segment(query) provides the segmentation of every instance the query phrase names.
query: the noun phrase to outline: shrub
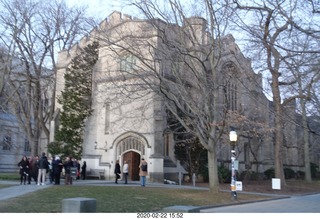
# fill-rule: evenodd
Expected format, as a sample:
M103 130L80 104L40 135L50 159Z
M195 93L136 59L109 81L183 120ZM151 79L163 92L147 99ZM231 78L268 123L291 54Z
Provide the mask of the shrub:
M246 171L242 171L240 175L239 176L239 180L244 181L248 180L253 181L255 181L259 179L259 174L253 171L248 170Z
M222 165L218 167L218 171L219 183L227 183L231 182L231 171L223 165Z
M317 174L319 166L314 163L311 162L310 165L311 172L311 176L312 178L316 178L317 176Z
M284 168L284 173L285 179L290 179L295 177L295 171L290 168Z
M296 173L296 178L299 179L304 179L305 176L305 172L303 171L298 170Z
M203 178L203 182L209 182L209 176L208 172L209 172L207 167L205 167L201 169L200 170L199 172L200 174Z
M275 177L275 172L274 168L271 168L269 169L265 171L264 170L264 174L266 178L267 179L271 179Z

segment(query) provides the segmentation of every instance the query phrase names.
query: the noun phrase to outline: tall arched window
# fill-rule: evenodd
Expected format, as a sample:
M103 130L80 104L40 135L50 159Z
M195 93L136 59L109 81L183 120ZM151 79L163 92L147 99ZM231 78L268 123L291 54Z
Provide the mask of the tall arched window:
M12 145L12 140L10 136L6 135L3 139L3 150L9 150L10 152Z
M30 144L28 140L29 139L25 139L24 146L24 151L26 152L30 152L31 150Z
M109 134L110 128L110 104L111 103L107 102L105 104L105 134Z
M237 110L238 90L237 70L236 69L233 63L229 63L224 66L223 71L224 76L225 80L225 103L228 110L235 111Z
M233 81L235 80L230 80L227 84L227 105L229 110L236 111L237 109L237 84Z

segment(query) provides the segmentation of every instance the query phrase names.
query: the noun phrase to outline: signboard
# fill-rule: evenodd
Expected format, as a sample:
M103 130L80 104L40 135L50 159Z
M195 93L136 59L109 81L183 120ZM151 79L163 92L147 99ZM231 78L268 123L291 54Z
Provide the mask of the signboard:
M272 189L274 189L281 190L281 186L280 179L278 178L272 178Z
M237 160L235 160L234 163L234 169L237 170L238 170L239 165L239 161Z
M242 191L242 181L236 181L236 191Z

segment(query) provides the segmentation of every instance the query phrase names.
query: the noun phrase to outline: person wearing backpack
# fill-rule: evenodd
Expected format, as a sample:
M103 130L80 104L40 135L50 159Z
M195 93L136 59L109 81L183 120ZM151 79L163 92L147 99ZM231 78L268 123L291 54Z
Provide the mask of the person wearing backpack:
M139 166L140 170L139 173L141 186L143 186L144 187L146 183L146 176L148 175L147 164L147 162L143 159L145 158L142 158L140 163Z
M44 152L43 151L41 158L39 159L38 166L39 167L37 185L40 185L40 182L42 182L41 185L45 185L46 174L49 167L49 163L47 158Z

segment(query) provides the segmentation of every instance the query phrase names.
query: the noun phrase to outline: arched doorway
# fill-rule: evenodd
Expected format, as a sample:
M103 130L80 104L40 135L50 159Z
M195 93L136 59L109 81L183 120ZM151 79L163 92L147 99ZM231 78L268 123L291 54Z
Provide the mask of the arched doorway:
M113 145L115 145L116 149L116 158L120 158L121 156L121 164L120 164L123 168L124 161L125 159L128 163L129 167L129 174L128 179L131 180L138 180L140 179L139 174L139 168L140 160L141 156L145 157L146 155L146 149L150 147L146 139L141 135L137 133L132 132L128 132L121 135L114 141Z
M127 161L129 169L129 173L128 180L135 181L139 180L139 170L140 158L140 154L136 152L132 151L129 151L123 154L122 165L123 166L124 161Z

